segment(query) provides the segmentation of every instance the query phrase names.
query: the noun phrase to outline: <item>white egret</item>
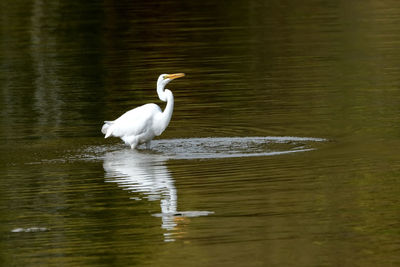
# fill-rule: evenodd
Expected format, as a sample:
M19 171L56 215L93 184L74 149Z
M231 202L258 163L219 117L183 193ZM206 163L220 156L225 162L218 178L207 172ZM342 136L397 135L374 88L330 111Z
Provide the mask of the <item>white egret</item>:
M157 92L159 99L167 103L163 113L158 105L152 103L143 105L128 111L114 121L105 121L101 131L105 134L105 138L112 136L121 138L123 141L133 149L139 145L145 143L148 150L150 147L151 141L155 136L159 136L167 127L170 121L173 112L174 100L173 94L169 89L164 89L167 84L174 79L182 77L186 74L183 73L178 73L174 74L163 74L159 76L157 83Z

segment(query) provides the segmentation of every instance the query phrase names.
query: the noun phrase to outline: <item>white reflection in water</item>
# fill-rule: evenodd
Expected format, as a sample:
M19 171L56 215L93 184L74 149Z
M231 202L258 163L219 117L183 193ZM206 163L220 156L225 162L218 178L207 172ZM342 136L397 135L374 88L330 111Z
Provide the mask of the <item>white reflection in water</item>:
M155 140L151 151L140 151L119 147L93 147L85 151L86 153L83 157L89 159L103 159L106 181L117 183L122 188L136 194L132 199L137 200L144 198L150 201L160 201L161 212L153 216L161 217L162 221L161 227L166 230L165 241L173 241L172 232L177 230L179 222L184 222L186 217L206 216L214 212L204 211L186 211L182 212L177 210L177 190L174 184L174 180L164 163L170 159L228 158L233 157L272 156L284 154L309 151L314 149L313 144L317 142L323 142L328 140L318 138L296 137L227 137L223 138L200 138L178 139Z
M104 161L103 165L107 181L112 182L116 182L120 187L133 193L138 193L131 199L140 200L140 195L150 201L160 200L161 212L153 216L161 217L162 221L161 227L167 231L164 235L166 241L174 241L171 231L176 230L178 222L184 220L181 218L191 217L205 216L213 212L199 211L177 212L177 191L172 177L165 164L167 158L159 155L140 152L133 150L124 149L124 150L106 153L104 157Z
M27 232L41 232L48 231L49 229L45 227L29 227L27 228L14 228L14 229L10 231L14 233Z

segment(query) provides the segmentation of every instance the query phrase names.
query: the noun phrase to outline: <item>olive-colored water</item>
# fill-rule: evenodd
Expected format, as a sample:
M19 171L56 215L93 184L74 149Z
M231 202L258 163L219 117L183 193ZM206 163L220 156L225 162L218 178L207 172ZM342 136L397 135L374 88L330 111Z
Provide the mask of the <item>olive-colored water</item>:
M1 0L0 6L0 266L398 266L400 261L400 1L185 1L21 1ZM152 150L130 151L117 139L104 139L100 132L103 120L112 120L130 108L149 102L165 105L156 98L155 83L159 73L185 72L187 76L168 84L175 96L175 108L171 124L160 138L154 142Z

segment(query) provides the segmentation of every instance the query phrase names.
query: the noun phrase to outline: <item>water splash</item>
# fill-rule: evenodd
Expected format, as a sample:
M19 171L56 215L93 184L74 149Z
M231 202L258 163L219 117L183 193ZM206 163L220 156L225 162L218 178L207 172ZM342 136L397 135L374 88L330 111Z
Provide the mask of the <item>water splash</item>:
M152 141L151 150L139 150L143 155L143 157L152 157L156 156L164 160L173 159L207 159L230 158L265 156L273 156L292 153L305 152L316 149L315 144L328 141L322 138L285 136L283 137L218 137L196 138L172 139L161 139ZM109 146L105 145L103 146L95 146L86 148L80 156L80 159L102 159L105 153L130 149L122 145Z

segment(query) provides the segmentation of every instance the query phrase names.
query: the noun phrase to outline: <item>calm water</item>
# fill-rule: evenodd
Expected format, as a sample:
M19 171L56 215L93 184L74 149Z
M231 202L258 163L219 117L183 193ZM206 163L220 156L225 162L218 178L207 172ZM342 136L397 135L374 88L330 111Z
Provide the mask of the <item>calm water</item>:
M20 1L2 0L0 4L0 171L0 266L399 266L400 259L400 1L310 1L295 3L288 1L189 1L182 3L175 1ZM104 139L100 132L102 121L114 119L130 108L149 102L161 104L155 93L155 82L160 73L186 72L187 76L168 85L174 93L176 105L171 123L165 133L153 143L152 150L131 151L116 139Z

